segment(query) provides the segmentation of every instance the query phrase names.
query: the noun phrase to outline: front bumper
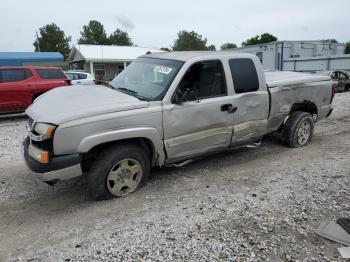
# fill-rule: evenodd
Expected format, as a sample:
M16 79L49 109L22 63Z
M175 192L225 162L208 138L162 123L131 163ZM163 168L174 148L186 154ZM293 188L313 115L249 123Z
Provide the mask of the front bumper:
M43 181L48 182L55 182L61 180L65 180L73 178L81 175L82 173L80 167L80 161L79 154L73 154L69 155L57 156L51 158L49 164L43 164L38 162L29 156L28 151L30 140L29 138L26 138L23 143L22 148L22 153L25 161L29 169L31 174Z

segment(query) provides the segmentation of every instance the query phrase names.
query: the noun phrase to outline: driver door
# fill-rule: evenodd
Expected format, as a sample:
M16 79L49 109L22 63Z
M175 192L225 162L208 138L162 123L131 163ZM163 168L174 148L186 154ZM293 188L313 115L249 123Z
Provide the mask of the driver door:
M182 79L177 88L176 94L182 93L182 102L177 101L163 107L163 116L164 142L169 162L185 159L223 148L229 147L232 135L233 126L232 128L234 110L232 107L232 97L227 95L227 86L224 72L221 60L211 60L196 63L192 65Z

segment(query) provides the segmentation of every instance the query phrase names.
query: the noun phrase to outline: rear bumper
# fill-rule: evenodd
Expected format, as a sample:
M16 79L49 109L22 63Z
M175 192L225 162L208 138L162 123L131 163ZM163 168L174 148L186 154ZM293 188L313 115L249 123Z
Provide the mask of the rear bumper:
M29 143L29 138L26 138L23 143L22 148L22 152L25 162L29 169L31 174L43 181L48 182L52 182L62 180L66 180L71 178L76 177L81 175L80 162L79 154L74 154L61 156L51 157L49 164L43 164L36 161L29 156L28 151Z

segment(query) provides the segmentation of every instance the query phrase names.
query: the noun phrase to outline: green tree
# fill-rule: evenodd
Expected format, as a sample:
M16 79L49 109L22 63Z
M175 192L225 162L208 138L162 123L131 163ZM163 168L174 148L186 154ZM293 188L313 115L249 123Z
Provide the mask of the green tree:
M165 47L161 47L163 48L161 48L159 49L167 52L170 52L171 51L170 48Z
M215 45L211 44L213 45L209 45L208 48L208 50L212 51L216 51L216 49Z
M261 44L277 41L277 37L276 37L271 34L267 33L264 33L259 36L259 35L256 36L246 40L247 41L242 42L242 46L247 46Z
M345 44L345 48L344 53L346 54L350 54L350 42L348 42Z
M108 45L109 43L106 32L103 25L99 22L95 20L91 20L88 24L83 26L83 31L79 32L81 33L81 37L78 41L79 44L89 44L104 45Z
M119 29L116 29L109 37L109 44L113 45L122 46L132 46L133 44L132 40L131 39L126 31L123 31Z
M172 47L173 51L181 51L202 50L212 50L209 48L213 48L213 45L212 45L208 47L207 44L207 39L197 33L193 31L188 32L188 31L183 30L178 33L178 37L174 42L174 46Z
M326 39L322 41L326 42L335 43L340 43L335 39Z
M232 49L237 48L237 45L234 43L226 43L222 45L221 45L220 49L221 47L221 51L222 50Z
M55 23L51 23L39 28L39 34L33 44L35 48L35 52L60 52L65 58L65 59L69 56L70 52L70 45L71 37L65 35L64 31L59 28Z

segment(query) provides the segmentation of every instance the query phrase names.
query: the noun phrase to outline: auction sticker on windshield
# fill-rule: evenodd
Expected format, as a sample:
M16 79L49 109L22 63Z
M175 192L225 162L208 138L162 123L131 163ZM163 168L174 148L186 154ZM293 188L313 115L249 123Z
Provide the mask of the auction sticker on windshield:
M173 69L165 66L155 65L157 66L155 66L153 71L156 72L157 72L161 73L166 74L168 75L172 70Z

